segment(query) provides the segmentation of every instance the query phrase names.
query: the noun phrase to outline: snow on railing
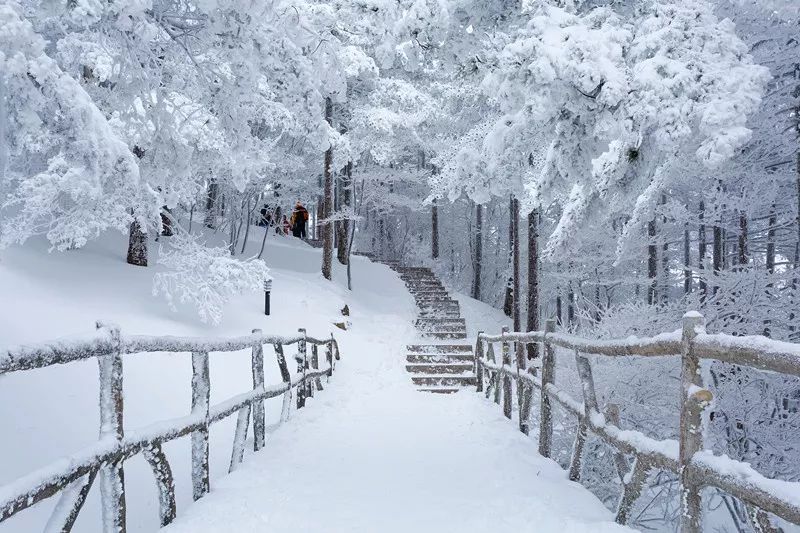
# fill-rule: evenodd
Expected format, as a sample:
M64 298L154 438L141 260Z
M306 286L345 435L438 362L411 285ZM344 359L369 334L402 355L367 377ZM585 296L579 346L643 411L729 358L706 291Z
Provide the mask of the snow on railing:
M163 443L188 435L191 439L193 497L196 501L209 491L209 426L236 413L237 419L229 471L233 471L242 462L248 430L252 419L254 451L259 451L265 444L266 430L264 400L283 395L281 421L285 421L290 413L292 391L297 389L296 408L304 408L306 399L322 388L322 378L332 376L336 360L340 359L338 344L333 335L328 339L318 339L308 336L303 328L293 337L268 336L255 329L251 335L234 338L123 336L117 327L98 324L97 333L84 338L54 341L34 346L21 346L0 351L0 375L97 357L99 365L100 399L100 438L97 443L66 458L54 462L0 488L0 523L43 500L62 494L44 530L66 532L71 530L99 472L104 532L118 533L126 531L123 461L141 453L150 465L158 487L160 506L160 522L163 527L173 521L176 515L174 481L170 465L162 449ZM150 352L186 352L192 355L192 410L188 416L162 421L127 434L123 432L123 355ZM237 351L251 349L253 389L215 405L210 405L209 353ZM264 375L264 345L272 345L282 379L280 384L266 385ZM297 345L297 372L291 372L284 353L284 346ZM325 346L325 364L320 366L319 346Z
M505 416L511 419L513 407L512 382L516 383L520 430L527 435L534 388L540 392L539 454L551 458L553 427L553 402L577 417L579 423L569 467L569 479L575 481L580 479L584 445L589 431L617 450L614 459L623 483L623 492L617 505L616 522L626 524L631 509L641 492L649 472L654 469L669 470L679 475L681 486L681 532L696 533L702 529L701 490L712 485L748 503L754 528L759 531L778 531L771 523L767 512L800 525L800 483L769 479L755 471L750 465L702 449L702 412L712 401L712 393L704 388L699 368L701 359L712 359L800 377L800 345L776 341L761 336L743 337L706 333L702 316L695 312L685 314L682 330L646 338L631 337L617 340L590 340L555 332L555 321L548 320L544 331L510 333L506 327L499 336L479 333L475 353L475 367L478 391L502 404ZM678 441L653 439L638 431L620 429L617 406L609 405L601 412L597 399L591 365L585 353L616 357L631 356L680 356L682 363L681 415ZM578 401L555 385L555 346L574 350L584 401ZM526 368L525 344L543 343L540 374L535 367ZM501 360L496 359L494 344L501 343ZM634 458L629 468L625 455Z

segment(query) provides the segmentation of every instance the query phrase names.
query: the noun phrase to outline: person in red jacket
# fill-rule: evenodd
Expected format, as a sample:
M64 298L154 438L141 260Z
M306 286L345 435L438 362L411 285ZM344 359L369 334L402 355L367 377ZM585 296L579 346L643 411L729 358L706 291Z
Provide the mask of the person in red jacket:
M309 214L306 208L298 201L292 214L291 225L293 236L300 238L305 238L307 233L306 228L309 217Z

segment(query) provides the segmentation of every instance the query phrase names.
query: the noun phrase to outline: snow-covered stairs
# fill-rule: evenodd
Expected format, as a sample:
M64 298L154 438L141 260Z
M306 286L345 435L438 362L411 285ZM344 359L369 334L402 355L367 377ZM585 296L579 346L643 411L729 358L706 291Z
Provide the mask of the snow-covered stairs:
M476 384L473 349L471 344L452 342L468 338L465 319L461 317L459 303L451 297L441 282L429 268L421 267L407 267L396 264L390 264L401 276L416 301L419 312L415 325L426 344L407 345L406 369L411 375L412 381L420 391L439 393L456 393L460 388Z

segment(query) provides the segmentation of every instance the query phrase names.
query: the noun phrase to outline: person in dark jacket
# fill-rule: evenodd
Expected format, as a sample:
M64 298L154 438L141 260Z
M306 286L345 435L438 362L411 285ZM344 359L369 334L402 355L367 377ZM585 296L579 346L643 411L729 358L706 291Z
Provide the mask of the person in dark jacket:
M305 207L298 201L292 214L291 221L292 232L294 237L301 238L305 238L307 233L306 229L309 216L309 214Z

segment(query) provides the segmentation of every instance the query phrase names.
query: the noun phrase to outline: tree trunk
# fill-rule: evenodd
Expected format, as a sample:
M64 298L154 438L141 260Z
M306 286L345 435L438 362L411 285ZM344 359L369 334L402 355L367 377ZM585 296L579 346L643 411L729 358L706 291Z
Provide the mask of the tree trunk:
M655 305L657 301L657 246L655 239L656 235L656 221L654 219L648 222L648 276L649 280L648 297L648 305Z
M331 172L331 168L333 155L333 148L332 145L325 151L323 173L324 185L323 218L326 219L331 216L333 209L333 180ZM332 280L333 226L325 221L322 228L323 242L322 267L321 268L322 274L325 279ZM332 102L330 96L325 99L325 119L330 126L332 123Z
M662 229L661 233L662 247L662 256L661 258L662 266L661 301L664 305L668 302L669 296L669 264L668 255L669 247L666 236L667 219L665 215L662 218ZM665 205L667 201L666 195L662 195L661 204Z
M691 260L690 233L687 225L684 230L684 293L687 294L691 293L692 283Z
M432 259L439 259L439 239L438 216L438 209L437 200L434 198L431 208L431 255Z
M519 201L515 197L513 201L512 217L513 223L513 252L512 256L513 288L513 323L514 331L518 332L521 331L521 310L519 294L521 293L520 288L521 284L520 275L520 247L519 224Z
M712 291L712 295L716 295L719 289L719 276L722 270L723 253L722 234L722 229L718 218L713 228L713 253L712 262L714 279L714 283Z
M538 223L539 213L538 209L534 209L528 216L528 269L527 273L528 279L527 308L527 331L539 331L540 327L539 314L539 271L538 242ZM529 343L527 346L527 355L528 359L533 359L539 357L539 343Z
M170 210L165 206L161 209L161 223L162 227L161 234L163 236L173 236L173 225L172 214Z
M209 228L214 228L218 209L218 205L219 185L216 181L212 179L208 187L208 192L206 200L205 226Z
M483 206L480 204L476 204L476 220L475 243L473 263L473 274L472 297L477 300L481 300L481 286L482 266L483 244Z
M700 220L698 231L698 260L699 282L700 298L701 302L705 302L707 297L707 282L705 272L705 259L707 251L706 232L706 227L704 222L705 210L705 204L702 200L699 205L699 222Z
M770 212L768 225L766 257L766 266L768 273L773 274L775 270L775 227L777 223L777 217L774 204L772 204Z
M515 296L513 286L514 282L513 277L514 238L514 201L513 196L510 197L509 214L509 231L508 248L509 266L512 267L512 272L508 278L505 290L503 311L509 317L513 317L514 311L514 300Z
M575 320L575 296L573 287L572 282L569 282L568 288L567 303L567 323L569 328L573 327Z
M561 291L560 287L557 288L556 305L556 317L557 325L560 326L562 325L562 302Z
M127 263L136 266L148 266L148 253L147 236L142 230L138 221L134 220L130 225L129 236L129 241L127 255Z
M741 269L745 269L749 261L748 250L748 220L745 213L740 213L739 222L738 249L738 263Z
M338 260L342 265L346 265L348 260L348 244L350 232L350 225L353 223L349 220L340 220L337 226L337 256ZM352 201L352 162L348 162L340 178L341 185L340 190L341 194L340 209L343 207L346 209L351 207Z

